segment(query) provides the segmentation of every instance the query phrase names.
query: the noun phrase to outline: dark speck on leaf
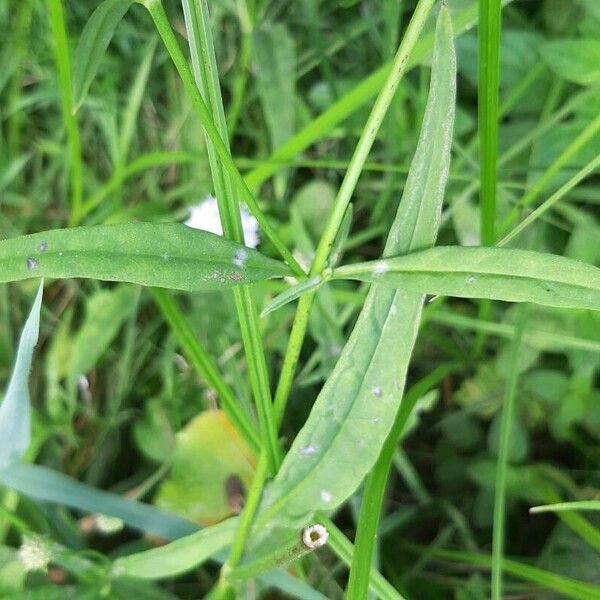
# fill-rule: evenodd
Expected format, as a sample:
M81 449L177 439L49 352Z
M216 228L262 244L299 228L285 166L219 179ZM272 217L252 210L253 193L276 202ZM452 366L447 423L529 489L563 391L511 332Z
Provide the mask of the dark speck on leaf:
M31 271L36 269L38 267L38 263L35 259L31 258L27 258L26 262L27 268L27 269Z
M245 500L245 492L243 483L237 475L233 474L227 478L225 484L226 492L229 506L233 513L236 514L240 513L243 508Z

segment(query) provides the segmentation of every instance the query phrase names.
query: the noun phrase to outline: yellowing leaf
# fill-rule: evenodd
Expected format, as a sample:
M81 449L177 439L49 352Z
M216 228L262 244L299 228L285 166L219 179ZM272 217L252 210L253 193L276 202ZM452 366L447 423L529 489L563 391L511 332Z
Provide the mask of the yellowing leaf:
M187 424L185 428L177 434L171 473L161 486L155 500L155 505L205 525L212 524L240 511L244 493L251 481L256 463L256 457L250 448L239 435L224 412L217 410L209 410L202 413Z

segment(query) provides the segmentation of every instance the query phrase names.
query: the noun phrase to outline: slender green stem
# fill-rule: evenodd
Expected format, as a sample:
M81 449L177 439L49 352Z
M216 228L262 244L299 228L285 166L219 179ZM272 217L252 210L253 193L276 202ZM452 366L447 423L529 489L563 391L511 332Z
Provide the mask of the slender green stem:
M558 202L584 179L596 171L600 166L600 154L589 162L572 177L516 226L516 227L495 244L500 247L506 245L532 223L538 219Z
M239 526L237 530L227 562L223 566L221 573L221 577L226 580L230 571L239 564L243 554L247 539L251 529L255 515L259 505L268 471L268 456L264 449L260 456L252 483L248 491L245 506L240 518Z
M276 424L274 419L267 367L260 329L257 310L249 286L234 288L234 295L247 362L250 381L257 408L262 438L268 452L270 471L276 473L280 460L280 455ZM219 136L229 155L229 146L225 118L207 6L205 0L182 0L190 47L195 83L215 123ZM233 183L218 156L212 140L207 136L208 155L223 229L226 236L243 244L244 238L240 215L239 204L235 195Z
M347 600L361 600L366 597L369 584L369 576L386 486L391 465L399 442L409 417L418 399L451 372L455 365L450 364L439 367L422 379L405 394L391 431L384 444L378 459L367 480L361 503L361 507L355 539L354 551L346 595Z
M83 194L83 167L82 163L80 134L77 119L73 109L73 101L72 86L68 39L64 14L62 0L47 0L54 43L54 52L58 73L61 94L63 118L67 133L69 152L70 209L70 224L75 225L79 221Z
M147 8L178 72L188 95L213 146L224 168L234 183L242 199L256 218L265 235L270 239L288 265L299 276L304 277L304 272L282 240L277 232L265 216L234 163L227 147L219 133L208 108L202 96L195 83L194 78L172 30L162 4L160 0L145 0L141 3Z
M261 444L255 428L247 414L242 410L234 393L224 379L210 355L200 343L172 295L164 289L155 288L152 290L155 301L173 332L184 350L185 354L197 371L217 392L223 409L246 442L256 451L260 450Z
M350 567L352 560L354 549L352 544L346 537L329 518L322 514L318 514L317 518L327 529L329 533L329 537L328 544L331 549L346 566ZM376 569L371 567L370 572L369 589L382 600L406 600ZM362 600L368 596L363 596Z
M502 600L502 569L504 549L505 526L506 490L508 463L508 458L510 453L511 431L514 418L515 398L520 367L521 351L527 306L520 306L516 329L516 335L512 342L509 378L507 384L502 412L499 440L498 458L495 482L492 554L492 571L491 576L492 596L493 600Z
M246 543L262 494L267 475L276 471L280 463L280 451L269 385L268 373L256 307L249 286L242 286L233 290L247 362L250 382L257 408L263 445L256 471L239 524L229 557L221 571L221 579L216 593L217 597L225 598L231 595L231 587L226 580L229 570L237 566L242 557ZM216 124L217 137L230 160L226 122L220 90L207 5L205 0L182 0L189 39L195 79L194 90L207 102L209 114ZM221 220L225 235L243 243L244 239L240 216L239 204L234 194L235 175L225 170L214 139L207 135L210 165L218 201ZM235 173L239 178L239 172L235 168Z
M499 95L501 8L500 0L479 0L479 39L478 114L480 149L480 177L481 181L480 192L481 237L483 245L491 245L494 241L494 230L497 178L498 123Z
M316 250L315 255L310 271L311 276L320 274L326 265L329 254L365 163L383 120L406 68L409 57L418 39L428 15L435 0L419 0L393 62L392 67L372 109L366 124L362 132L337 195L331 212ZM291 332L275 396L275 414L277 421L281 421L290 392L296 367L305 336L309 315L315 295L312 291L300 299Z

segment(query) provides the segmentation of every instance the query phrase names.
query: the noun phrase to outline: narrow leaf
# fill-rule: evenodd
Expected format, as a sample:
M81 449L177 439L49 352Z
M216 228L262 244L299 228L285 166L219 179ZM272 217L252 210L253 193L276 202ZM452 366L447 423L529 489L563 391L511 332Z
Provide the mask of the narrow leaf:
M403 391L407 369L418 329L423 293L391 290L375 285L369 293L356 325L334 369L318 397L306 423L297 436L276 478L267 493L258 525L276 524L289 527L306 524L315 510L330 510L341 504L353 493L376 460L393 423ZM455 59L452 30L448 13L444 8L439 18L430 93L420 137L398 212L389 234L383 256L396 255L431 246L437 234L444 191L449 165L455 98Z
M133 0L104 0L94 11L84 27L76 50L75 57L73 80L74 110L76 111L81 106L112 36L115 29L133 2Z
M274 298L271 303L266 306L261 313L261 317L264 317L292 301L298 298L305 293L316 289L323 283L323 279L319 276L315 276L301 282L289 288Z
M222 289L267 279L274 276L290 275L290 271L284 264L266 257L254 250L208 232L192 229L180 224L163 224L136 223L53 230L0 241L0 282L14 281L36 277L70 278L77 277L126 282L189 291L201 291Z
M591 500L589 501L582 501L566 502L535 506L530 508L529 512L533 514L545 512L576 511L600 511L600 500Z
M530 302L548 306L600 310L600 268L560 256L524 250L480 247L438 247L400 257L341 267L335 271L334 278L348 278L380 283L403 289L410 289L424 293L473 298L485 298L515 302Z
M30 464L16 464L0 471L0 484L12 488L29 497L39 501L59 504L90 513L99 513L119 518L128 526L169 539L173 539L190 534L199 529L196 524L146 504L129 499L116 494L94 488L46 467Z
M237 524L237 518L232 518L220 523L183 537L164 546L120 558L115 561L113 567L113 575L128 576L153 580L176 576L196 567L224 548L231 543Z
M32 360L33 350L38 341L40 313L43 293L43 280L39 286L36 296L21 335L14 367L5 396L0 407L0 470L19 460L30 444L31 436L30 413L30 402L28 386L28 378Z

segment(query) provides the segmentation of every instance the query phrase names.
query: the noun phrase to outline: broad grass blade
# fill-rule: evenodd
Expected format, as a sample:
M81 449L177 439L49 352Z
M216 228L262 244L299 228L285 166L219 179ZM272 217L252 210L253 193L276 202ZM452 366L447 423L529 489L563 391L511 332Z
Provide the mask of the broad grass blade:
M422 292L400 291L372 286L355 327L337 364L318 397L306 423L296 438L264 501L259 526L272 524L289 527L305 524L316 510L330 510L338 506L352 494L376 460L393 423L402 395L408 366L419 324L423 297ZM451 23L447 11L443 10L438 25L431 86L420 137L398 212L391 228L384 252L385 257L410 252L432 246L437 234L444 191L449 167L456 88L456 67Z
M94 11L84 28L77 46L73 71L73 80L74 112L78 109L82 104L104 54L113 35L114 30L132 4L134 0L104 0Z
M257 251L211 233L176 224L133 223L120 225L109 225L53 230L0 241L0 282L16 281L36 277L69 278L78 277L127 282L187 291L217 290L291 274L290 270L284 264L264 256Z
M40 314L43 292L43 280L40 285L22 332L18 347L14 368L3 400L0 406L0 470L19 460L30 444L31 436L30 411L30 400L28 386L28 378L32 360L33 350L38 341Z
M592 265L560 256L526 250L479 247L438 247L404 256L343 267L337 270L334 277L349 277L365 281L375 282L426 293L471 298L481 298L517 302L528 302L555 307L600 310L600 269Z

